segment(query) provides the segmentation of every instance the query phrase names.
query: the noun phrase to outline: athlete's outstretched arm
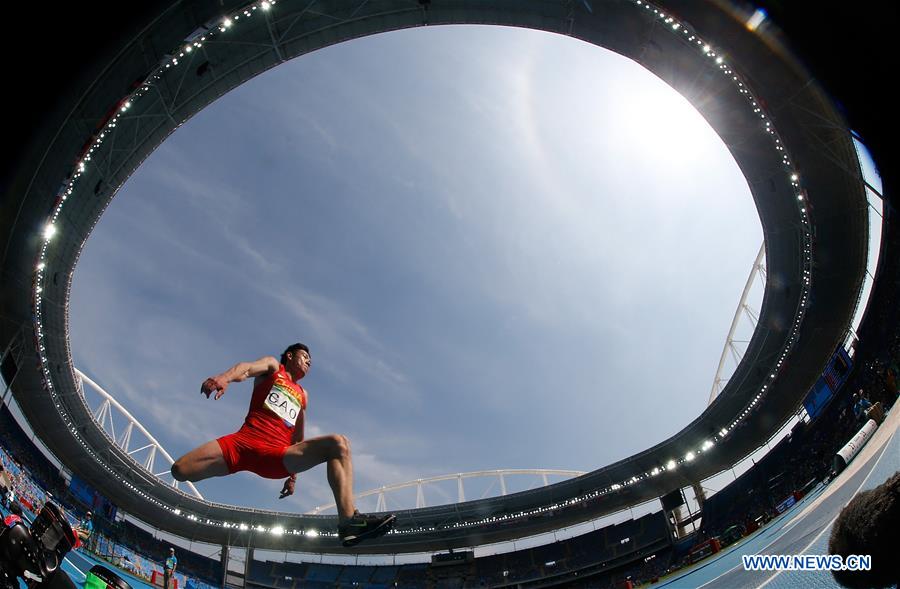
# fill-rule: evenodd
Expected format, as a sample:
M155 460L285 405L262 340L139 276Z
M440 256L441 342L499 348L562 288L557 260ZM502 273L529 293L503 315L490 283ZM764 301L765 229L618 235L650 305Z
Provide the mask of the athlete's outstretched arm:
M216 376L208 378L201 384L201 393L209 397L212 392L216 390L215 399L220 399L228 385L232 382L240 382L252 377L260 376L266 374L270 374L278 370L279 366L278 360L271 356L267 356L252 362L240 362L224 372Z

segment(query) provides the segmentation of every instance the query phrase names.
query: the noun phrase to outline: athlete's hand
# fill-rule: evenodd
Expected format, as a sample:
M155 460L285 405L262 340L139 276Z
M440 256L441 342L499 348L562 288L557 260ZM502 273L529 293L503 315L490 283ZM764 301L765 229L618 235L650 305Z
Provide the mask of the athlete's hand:
M228 385L228 382L217 377L209 377L201 384L201 394L205 394L208 399L214 390L216 393L214 397L217 400L223 396Z
M282 489L280 493L279 499L282 499L293 494L295 487L295 483L296 477L292 476L286 480Z

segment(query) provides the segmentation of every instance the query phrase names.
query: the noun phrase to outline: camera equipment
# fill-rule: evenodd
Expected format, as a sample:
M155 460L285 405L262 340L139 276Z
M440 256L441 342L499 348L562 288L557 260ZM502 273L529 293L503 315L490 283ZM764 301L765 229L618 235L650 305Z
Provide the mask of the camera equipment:
M63 557L76 545L77 537L68 523L59 507L49 502L44 506L29 528L23 521L14 522L0 530L0 589L19 589L18 577L22 577L30 588L57 589L74 588L74 584L60 568Z
M132 589L131 585L111 570L101 565L94 565L87 574L84 585L84 589Z

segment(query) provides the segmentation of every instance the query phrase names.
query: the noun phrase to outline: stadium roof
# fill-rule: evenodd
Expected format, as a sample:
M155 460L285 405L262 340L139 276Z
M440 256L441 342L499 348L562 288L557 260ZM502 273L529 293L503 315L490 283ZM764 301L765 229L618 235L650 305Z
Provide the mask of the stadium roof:
M12 175L8 196L0 205L0 232L3 236L0 343L22 349L13 390L19 405L42 440L72 471L95 484L122 509L171 532L195 540L288 550L340 552L333 536L317 532L335 529L334 516L297 515L215 504L191 497L147 474L96 425L77 387L68 340L68 299L73 271L83 244L112 197L148 154L184 121L231 88L288 59L343 40L406 27L455 23L521 26L568 35L611 49L640 63L684 95L719 133L748 181L764 230L768 278L758 325L741 364L717 399L687 427L659 445L575 479L507 496L401 512L398 532L350 551L377 553L434 550L506 540L584 521L660 495L723 470L754 450L791 416L846 333L860 294L867 256L867 206L854 147L845 122L820 87L771 32L747 25L752 15L721 4L680 1L652 4L640 1L324 0L315 3L269 2L250 5L226 0L219 2L150 2L141 14L111 14L117 28L82 29L83 35L102 35L109 42L94 52L40 116ZM50 238L45 232L50 221L56 233Z

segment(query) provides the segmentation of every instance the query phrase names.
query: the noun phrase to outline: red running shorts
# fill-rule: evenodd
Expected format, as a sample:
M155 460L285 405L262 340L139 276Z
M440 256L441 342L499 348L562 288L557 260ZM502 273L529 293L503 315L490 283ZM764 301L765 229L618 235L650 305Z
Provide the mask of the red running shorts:
M288 446L268 445L260 442L259 437L247 434L242 430L217 439L230 473L242 471L249 471L265 478L276 479L286 478L290 475L283 466L283 458Z

